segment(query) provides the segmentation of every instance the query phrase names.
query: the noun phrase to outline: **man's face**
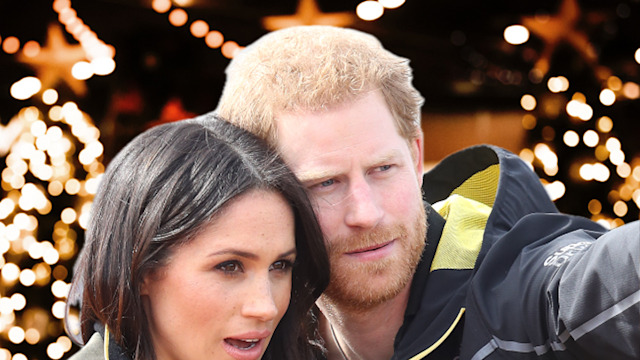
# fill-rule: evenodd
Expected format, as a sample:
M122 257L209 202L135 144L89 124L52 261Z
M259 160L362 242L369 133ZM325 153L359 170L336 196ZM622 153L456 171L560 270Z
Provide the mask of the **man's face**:
M284 113L278 116L278 147L287 163L307 188L326 239L331 262L331 282L322 299L334 305L356 309L364 309L393 298L409 283L424 247L426 223L420 188L422 179L422 139L409 142L399 135L391 113L379 91L371 91L356 101L321 112L306 112Z

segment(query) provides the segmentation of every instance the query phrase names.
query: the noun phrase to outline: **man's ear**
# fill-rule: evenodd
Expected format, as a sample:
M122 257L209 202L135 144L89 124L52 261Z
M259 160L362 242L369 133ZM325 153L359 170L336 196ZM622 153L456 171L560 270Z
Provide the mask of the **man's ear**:
M424 156L423 152L424 150L424 146L423 133L420 131L418 135L415 139L411 140L410 144L410 148L414 162L414 167L419 185L422 186L424 167Z

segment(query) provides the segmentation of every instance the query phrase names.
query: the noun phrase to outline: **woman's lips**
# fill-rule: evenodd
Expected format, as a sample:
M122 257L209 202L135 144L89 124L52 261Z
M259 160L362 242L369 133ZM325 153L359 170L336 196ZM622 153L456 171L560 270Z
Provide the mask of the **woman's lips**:
M270 333L261 332L260 334L255 333L229 337L224 339L223 343L223 347L228 354L233 358L237 360L256 360L260 358L266 349Z

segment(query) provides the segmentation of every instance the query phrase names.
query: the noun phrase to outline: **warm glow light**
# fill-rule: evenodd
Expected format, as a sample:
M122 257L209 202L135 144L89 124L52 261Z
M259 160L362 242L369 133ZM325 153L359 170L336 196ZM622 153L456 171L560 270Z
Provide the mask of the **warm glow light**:
M14 36L10 36L6 38L5 38L3 42L2 43L2 49L8 54L14 54L19 50L20 46L20 42L18 38Z
M64 318L65 310L65 302L63 301L57 301L53 304L51 313L52 311L53 316L59 319L60 319Z
M52 247L48 247L44 252L42 257L45 262L46 263L50 265L56 264L59 259L59 253ZM50 243L46 242L42 243L50 245Z
M73 65L73 66L71 70L72 76L75 78L79 80L85 80L90 78L94 74L90 63L86 61L80 61Z
M41 81L35 77L29 76L21 79L16 82L12 85L10 89L10 93L15 99L20 100L24 100L28 99L40 91L41 87Z
M60 280L56 280L52 285L51 287L52 293L55 297L60 298L65 298L68 296L70 285Z
M20 353L15 353L11 359L12 360L29 360L25 355Z
M61 336L57 339L56 343L60 344L65 352L67 352L70 350L71 350L73 344L71 340L66 336Z
M524 150L523 148L519 154L520 158L521 158L526 162L530 164L533 163L535 154L530 149L526 148Z
M618 200L613 206L613 210L616 215L620 217L622 217L626 215L628 211L628 207L626 203L623 201Z
M169 17L169 22L174 26L179 27L185 25L188 20L188 16L185 10L181 9L175 9L170 12L168 19Z
M635 58L636 62L640 64L640 48L636 50L634 58Z
M68 180L65 184L65 189L68 194L73 195L77 194L80 190L81 185L79 181L76 178Z
M624 162L623 162L618 165L617 164L616 170L617 174L622 178L628 178L631 174L631 167L628 163Z
M598 133L592 130L587 130L583 135L583 141L587 147L596 147L599 141L599 137Z
M76 220L77 216L76 211L72 208L65 208L61 213L61 220L66 224L70 224L74 222Z
M48 345L46 352L50 359L56 360L60 359L64 356L64 352L62 347L60 344L56 343L52 343Z
M26 57L34 57L38 55L41 49L40 44L33 40L29 40L31 41L26 42L23 47L23 52Z
M22 270L19 277L20 283L26 287L28 287L34 284L36 280L36 276L32 269L25 269L23 270Z
M553 182L545 185L545 189L549 195L552 201L554 201L560 198L565 194L566 188L564 184L559 181L555 181Z
M629 82L625 83L622 89L624 96L630 99L636 99L640 98L640 86L637 84L632 82Z
M603 89L600 94L599 97L601 103L606 106L609 106L615 103L616 97L615 93L610 89Z
M584 180L589 181L593 180L593 165L591 164L584 164L580 167L579 172L580 175Z
M622 87L622 81L619 77L615 76L610 76L607 80L607 86L611 89L615 91L619 91Z
M152 7L156 12L161 13L166 13L171 7L171 0L153 0L152 3Z
M4 199L0 201L0 219L4 219L5 218L14 211L16 205L14 201L12 199L8 198L4 198Z
M567 146L572 147L573 147L577 146L580 140L579 134L572 130L568 130L563 136L563 140Z
M405 0L378 0L380 4L384 7L388 9L395 9L401 6L405 3Z
M205 39L205 43L211 48L216 48L220 47L223 43L224 42L224 38L221 32L214 30L215 31L211 31L206 35Z
M595 215L599 214L601 212L602 208L602 206L599 200L595 199L593 199L589 202L588 206L589 212Z
M521 25L512 25L505 28L503 35L505 40L510 44L515 45L519 45L524 43L528 41L529 37L529 32L527 28Z
M58 94L56 90L52 89L48 89L43 92L42 96L43 102L47 105L51 105L55 103L58 99Z
M634 179L635 180L639 182L640 182L640 165L635 167L634 167L632 175Z
M530 114L525 114L522 119L522 124L523 128L527 130L531 130L535 128L537 123L536 117Z
M606 147L609 152L612 152L621 150L621 141L614 137L610 137L606 142Z
M610 175L610 171L609 170L604 164L600 163L595 163L592 167L592 173L593 179L600 182L604 182L608 180Z
M108 57L97 57L91 61L91 68L94 73L102 76L111 74L115 70L116 64L112 58Z
M16 344L23 342L25 338L25 333L24 331L21 327L15 326L11 328L10 328L8 332L8 336L10 341Z
M20 274L20 270L18 266L16 264L12 263L6 263L2 268L1 273L3 280L7 282L12 282L18 279L18 278Z
M359 4L356 8L356 12L357 16L363 20L367 21L371 21L375 20L379 18L383 15L384 11L384 7L377 1L368 0Z
M593 115L593 109L587 104L581 101L575 99L568 102L566 108L567 113L571 116L579 118L584 121L588 121Z
M558 174L559 169L557 165L553 166L546 166L545 164L544 169L544 171L546 175L550 176L554 176Z
M524 110L530 111L534 110L537 104L536 99L532 95L526 94L521 97L521 102L520 100L521 105Z
M47 128L47 126L45 122L41 120L37 120L32 123L30 127L30 131L35 137L39 137L45 135Z
M58 18L61 23L66 25L72 22L77 19L78 19L77 14L75 10L71 8L65 8L60 11L59 14Z
M609 156L609 159L613 165L618 165L622 164L625 160L625 155L623 151L619 150L612 150Z
M69 8L71 4L70 5L70 0L55 0L53 3L53 8L56 12L60 12L67 8Z
M559 76L557 77L551 77L548 81L547 85L550 91L554 93L564 92L564 91L568 90L569 86L569 82L567 78L563 76Z
M201 20L197 20L192 23L190 27L190 31L193 36L197 38L201 38L206 36L209 31L209 26L205 21Z
M597 126L600 132L607 133L611 131L613 127L613 123L612 119L606 116L604 116L599 119L598 118Z
M29 344L33 345L37 344L40 340L41 336L38 330L33 328L31 328L26 330L25 335L25 339Z
M222 46L221 51L223 55L224 56L228 58L233 58L235 54L240 48L238 44L234 41L226 41Z
M543 143L538 143L534 148L534 153L537 158L543 163L545 168L552 169L557 166L558 160L557 156L549 147L549 146Z

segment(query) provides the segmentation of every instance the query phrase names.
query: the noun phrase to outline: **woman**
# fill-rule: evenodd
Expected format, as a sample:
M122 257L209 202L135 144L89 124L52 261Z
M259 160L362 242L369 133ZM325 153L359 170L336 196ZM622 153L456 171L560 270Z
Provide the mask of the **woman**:
M328 283L328 261L320 230L303 188L279 158L254 136L222 120L204 117L155 127L141 134L120 151L107 168L93 204L92 218L86 233L86 241L76 267L70 298L81 295L81 342L87 344L71 359L240 359L313 359L319 350L311 308Z

